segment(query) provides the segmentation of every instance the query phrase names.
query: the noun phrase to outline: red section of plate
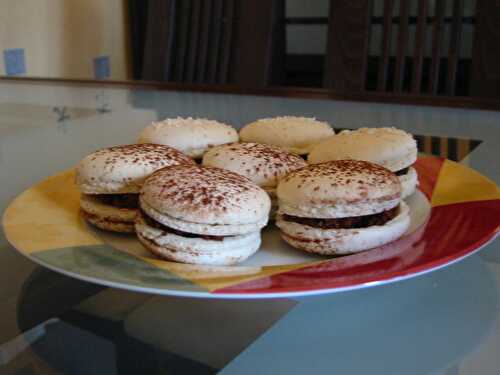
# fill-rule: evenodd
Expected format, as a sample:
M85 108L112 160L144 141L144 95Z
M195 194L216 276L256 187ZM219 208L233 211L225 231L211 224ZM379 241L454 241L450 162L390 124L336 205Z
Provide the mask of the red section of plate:
M426 196L429 201L431 200L433 191L438 179L439 174L442 166L445 160L444 158L432 157L419 157L414 165L418 175L419 181L419 190L423 192Z
M330 260L308 267L243 283L214 291L213 293L238 294L251 293L281 293L303 291L314 291L361 286L365 284L379 282L429 271L469 255L495 236L499 230L500 200L463 203L434 207L427 223L411 234L385 246L366 252Z

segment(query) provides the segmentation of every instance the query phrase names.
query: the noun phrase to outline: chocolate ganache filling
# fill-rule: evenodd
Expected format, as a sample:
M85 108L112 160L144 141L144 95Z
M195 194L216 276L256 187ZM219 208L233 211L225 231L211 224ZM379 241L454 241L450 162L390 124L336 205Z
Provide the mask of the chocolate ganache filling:
M158 229L162 231L184 237L191 238L201 238L206 240L223 241L225 237L232 237L230 236L218 236L197 234L181 231L167 226L155 220L149 216L142 210L140 208L140 213L143 219L148 226Z
M139 194L128 193L130 194L98 194L94 195L96 199L105 204L113 206L113 207L134 209L138 208L138 198Z
M98 220L111 223L133 225L133 221L122 220L111 218L103 218L85 211L82 208L81 213L81 214L85 219L92 220Z
M399 176L404 175L408 173L410 167L409 167L402 169L395 172L394 173Z
M349 229L364 228L377 225L383 225L398 215L399 211L399 205L391 209L380 213L355 217L351 217L331 219L330 218L326 219L322 218L321 219L300 217L283 214L283 220L322 229Z

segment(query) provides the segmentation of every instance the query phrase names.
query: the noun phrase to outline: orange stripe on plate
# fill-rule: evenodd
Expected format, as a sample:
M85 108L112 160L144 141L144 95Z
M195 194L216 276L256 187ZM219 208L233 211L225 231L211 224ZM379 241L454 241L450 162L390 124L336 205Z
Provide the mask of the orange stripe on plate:
M435 186L444 161L444 159L436 157L430 156L432 157L419 157L417 161L414 166L418 173L419 187L418 187L426 196L430 201L432 197Z

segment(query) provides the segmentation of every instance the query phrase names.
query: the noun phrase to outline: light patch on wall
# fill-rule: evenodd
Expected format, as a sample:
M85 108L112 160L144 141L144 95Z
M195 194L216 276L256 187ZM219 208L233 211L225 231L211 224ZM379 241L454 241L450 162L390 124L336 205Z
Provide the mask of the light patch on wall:
M110 65L109 56L99 56L93 59L94 77L97 79L106 79L110 77Z
M26 74L26 69L24 49L20 48L15 49L5 49L3 52L5 72L7 76Z

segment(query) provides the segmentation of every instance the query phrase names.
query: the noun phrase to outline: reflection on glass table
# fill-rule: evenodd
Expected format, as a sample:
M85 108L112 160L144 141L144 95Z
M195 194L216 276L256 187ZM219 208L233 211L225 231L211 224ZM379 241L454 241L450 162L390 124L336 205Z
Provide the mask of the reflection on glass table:
M160 370L193 371L200 373L212 373L226 365L288 311L288 317L277 324L278 336L265 334L259 340L268 357L274 358L269 364L269 373L283 373L283 361L295 362L292 367L304 370L313 361L318 366L326 366L334 373L373 373L436 374L453 367L460 358L466 358L484 342L486 333L494 330L499 296L496 284L500 273L494 273L475 256L443 271L422 277L411 283L407 282L375 289L341 294L331 298L312 298L308 303L297 305L297 301L288 300L266 301L247 301L199 300L154 296L110 289L99 292L44 326L44 332L30 348L47 364L68 372L72 367L60 367L64 362L69 366L81 361L83 366L88 355L104 356L91 351L99 348L107 353L105 363L121 373L155 372ZM22 330L31 329L36 322L36 313L41 323L51 315L44 306L50 306L54 312L65 310L63 305L82 297L89 292L88 287L44 270L36 270L25 283L18 307L18 320ZM226 368L228 374L238 362L244 362L253 354L251 349ZM251 363L245 363L247 373L251 373ZM391 361L382 360L390 353ZM76 349L83 345L86 349L82 352ZM61 348L60 342L70 340Z

